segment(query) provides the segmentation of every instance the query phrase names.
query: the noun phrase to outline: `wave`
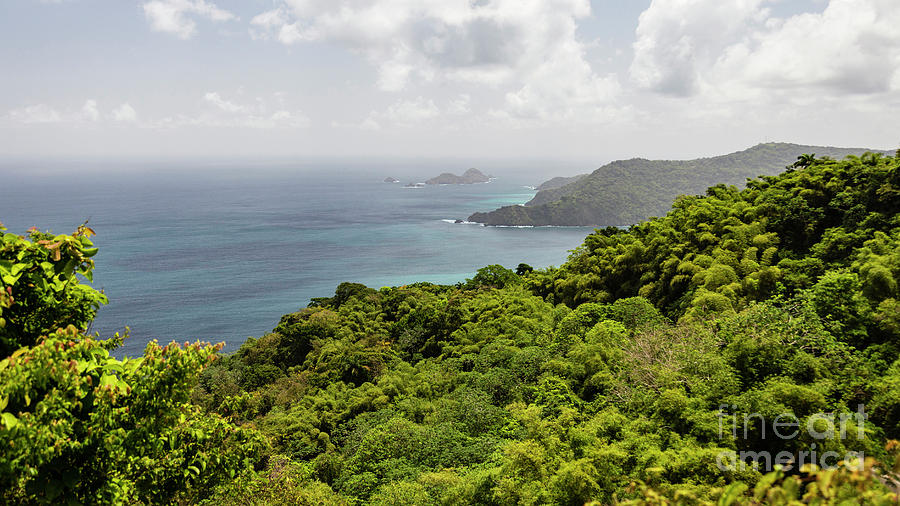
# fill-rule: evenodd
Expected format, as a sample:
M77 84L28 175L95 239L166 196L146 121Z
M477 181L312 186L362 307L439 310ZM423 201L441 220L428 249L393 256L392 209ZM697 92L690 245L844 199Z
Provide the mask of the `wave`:
M481 223L473 222L464 222L470 224L476 224L480 225L484 227L499 228L551 228L592 229L596 229L599 227L593 226L567 225L496 225L489 225Z
M451 224L474 225L484 226L485 225L481 223L462 220L447 219L443 219L440 221Z

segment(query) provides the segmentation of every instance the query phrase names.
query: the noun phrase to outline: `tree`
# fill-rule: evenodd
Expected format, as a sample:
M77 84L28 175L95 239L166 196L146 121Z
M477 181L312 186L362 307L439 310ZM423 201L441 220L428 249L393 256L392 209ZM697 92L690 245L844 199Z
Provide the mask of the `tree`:
M529 265L524 263L520 263L517 267L516 272L517 275L522 276L526 274L530 273L534 271L533 267Z
M203 414L188 401L202 367L215 358L216 347L198 343L181 347L174 343L163 347L151 341L141 359L112 359L104 344L71 327L52 333L37 346L21 348L0 363L0 448L0 503L57 503L63 500L85 503L172 503L178 500L195 502L241 472L262 464L268 444L253 431L237 428L218 416Z
M815 154L801 154L795 162L786 168L797 168L801 169L806 168L812 165L815 161Z
M474 278L467 280L467 287L472 288L483 286L488 286L498 288L503 288L515 284L521 283L521 279L517 276L515 272L502 266L497 264L493 264L482 268L477 271Z
M79 281L78 275L90 282L94 265L92 257L98 252L89 238L95 232L83 224L71 235L56 235L40 232L33 227L29 232L29 238L5 232L6 228L0 224L0 305L0 357L6 357L18 348L36 344L42 336L70 325L86 331L100 305L108 302L106 295Z

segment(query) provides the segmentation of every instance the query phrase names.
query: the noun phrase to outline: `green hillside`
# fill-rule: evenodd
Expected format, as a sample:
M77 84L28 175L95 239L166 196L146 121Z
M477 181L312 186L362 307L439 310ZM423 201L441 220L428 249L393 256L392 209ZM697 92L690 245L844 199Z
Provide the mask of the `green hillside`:
M860 155L868 150L860 148L840 148L779 143L768 143L758 145L743 151L721 156L684 161L633 159L612 162L563 186L541 191L525 205L506 206L494 211L473 213L467 220L490 225L508 225L621 226L633 224L653 216L660 216L666 213L677 196L702 194L707 187L721 183L742 186L748 178L777 174L802 154L841 159L848 155Z
M700 196L681 197L667 214L624 230L611 227L591 233L563 266L547 269L484 267L471 279L450 287L425 283L376 289L343 282L333 294L283 318L271 333L247 340L234 354L222 355L207 345L150 344L142 358L118 360L108 354L122 339L102 342L84 333L104 297L74 277L90 277L95 252L85 226L70 236L0 234L0 335L7 357L0 362L0 493L1 503L422 505L591 504L666 505L897 504L900 477L900 213L900 157L869 154L840 161L808 159L777 176L754 179L744 189L716 184Z

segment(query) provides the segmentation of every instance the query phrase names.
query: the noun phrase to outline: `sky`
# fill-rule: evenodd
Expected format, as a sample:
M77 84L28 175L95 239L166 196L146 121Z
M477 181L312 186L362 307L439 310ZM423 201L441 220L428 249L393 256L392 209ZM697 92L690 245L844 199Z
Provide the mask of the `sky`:
M894 0L23 0L0 0L0 158L162 158L247 157L254 159L404 157L530 158L578 160L594 165L617 158L689 158L726 153L770 141L895 150L900 144L900 5Z

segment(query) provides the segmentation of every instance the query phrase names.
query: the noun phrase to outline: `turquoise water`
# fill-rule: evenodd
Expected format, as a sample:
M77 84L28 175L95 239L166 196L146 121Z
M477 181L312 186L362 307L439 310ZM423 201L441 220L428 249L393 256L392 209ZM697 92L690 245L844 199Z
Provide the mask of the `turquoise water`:
M343 170L314 171L254 169L194 170L189 167L179 170L109 171L71 178L8 169L0 193L0 219L11 231L21 233L33 225L66 234L87 218L98 235L95 242L99 249L94 285L107 293L111 303L101 309L92 329L106 336L129 326L132 333L122 352L130 355L139 354L149 339L225 341L230 351L250 336L260 336L273 328L281 315L305 307L311 297L330 296L339 282L352 280L373 287L400 285L416 281L454 283L472 276L479 267L497 263L513 268L522 261L537 267L561 264L591 229L583 228L499 228L449 223L443 220L464 219L473 212L527 201L534 193L522 187L536 182L526 176L501 177L489 184L433 186L413 190L380 181L390 173ZM418 179L399 175L404 182Z

